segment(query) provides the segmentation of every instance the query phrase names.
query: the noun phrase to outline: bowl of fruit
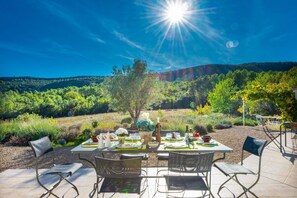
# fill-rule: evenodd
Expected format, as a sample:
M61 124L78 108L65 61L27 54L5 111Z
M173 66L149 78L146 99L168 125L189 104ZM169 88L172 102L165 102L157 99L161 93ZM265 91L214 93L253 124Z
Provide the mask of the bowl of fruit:
M98 140L96 136L92 136L91 138L93 142L98 142Z
M205 143L209 143L212 138L211 136L206 135L202 137L202 139Z

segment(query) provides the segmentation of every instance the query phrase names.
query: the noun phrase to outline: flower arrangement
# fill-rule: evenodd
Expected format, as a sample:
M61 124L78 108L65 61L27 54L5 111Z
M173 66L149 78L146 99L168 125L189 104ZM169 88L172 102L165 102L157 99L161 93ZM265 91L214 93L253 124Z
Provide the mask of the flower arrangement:
M152 121L151 121L149 117L149 113L143 113L136 123L137 128L141 131L153 131L155 130L155 126Z
M130 135L129 134L127 130L123 128L118 128L115 132L116 135L122 137Z

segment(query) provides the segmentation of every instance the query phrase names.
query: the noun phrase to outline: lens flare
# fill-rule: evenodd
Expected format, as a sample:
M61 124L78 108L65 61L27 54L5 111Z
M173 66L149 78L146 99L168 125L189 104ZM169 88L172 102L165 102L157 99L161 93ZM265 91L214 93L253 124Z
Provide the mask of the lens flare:
M213 28L211 23L207 15L210 14L215 14L215 8L211 8L207 7L203 8L201 7L206 5L200 2L202 1L190 0L167 0L163 1L143 1L146 3L141 3L139 4L147 9L147 18L149 22L147 27L146 27L145 31L150 31L157 36L155 50L151 53L155 60L159 55L161 50L164 46L171 48L173 53L178 53L183 52L184 55L187 55L186 49L186 45L190 39L196 37L195 39L202 39L206 41L211 41L211 43L217 43L216 39L220 38L220 34Z
M169 21L169 22L174 24L178 23L182 23L182 22L185 18L186 14L187 16L188 5L185 1L185 3L177 2L170 2L168 6L166 7L165 14L165 19Z

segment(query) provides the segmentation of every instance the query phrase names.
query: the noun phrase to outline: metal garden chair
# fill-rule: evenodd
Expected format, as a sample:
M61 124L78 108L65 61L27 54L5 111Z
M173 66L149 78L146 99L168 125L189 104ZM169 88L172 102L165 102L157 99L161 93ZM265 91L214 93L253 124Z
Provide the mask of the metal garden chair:
M44 137L34 141L30 141L29 144L31 147L34 153L34 155L36 159L36 178L38 182L38 183L47 191L40 196L43 197L48 194L48 196L52 195L55 197L59 197L52 191L64 180L69 183L73 187L76 192L78 197L79 193L77 187L71 182L67 179L71 176L78 170L82 167L82 163L73 163L59 164L55 165L51 168L41 173L39 172L40 158L41 157L50 152L54 150L51 144L50 140L47 136L45 137ZM44 183L44 182L41 181L41 177L47 175L58 176L59 180L50 188L46 187Z
M182 153L170 152L169 154L167 175L165 175L167 190L165 191L159 191L157 188L158 192L160 192L172 193L181 193L181 192L185 193L185 190L197 190L202 191L202 197L206 196L208 190L208 196L212 195L211 194L211 170L214 153L192 154L194 153L188 154ZM158 189L160 184L157 184Z
M218 191L218 196L220 192L225 186L224 185L231 180L232 180L239 184L243 190L243 192L239 195L235 197L239 197L240 197L245 194L247 197L247 192L251 193L253 196L257 197L251 190L251 188L255 186L258 182L260 178L261 168L261 164L262 154L265 146L267 142L266 140L257 139L253 137L247 136L247 137L243 145L242 151L241 164L224 162L219 162L214 164L214 166L218 168L222 173L229 177L229 179L224 182L219 188ZM254 172L248 168L244 166L243 161L243 155L244 151L248 152L259 157L258 167L258 171ZM253 184L248 187L246 187L243 183L239 181L238 176L239 175L246 175L248 174L252 174L257 176L256 180ZM234 197L234 193L232 193Z
M158 153L157 156L157 168L159 168L159 161L168 161L169 157L169 154L167 153ZM176 133L180 133L180 131L178 130L161 130L161 137L166 137L166 134L169 133L175 132ZM158 170L157 171L158 173Z
M147 187L147 180L142 182L143 177L142 173L141 164L142 158L120 159L110 159L98 157L96 155L95 159L97 178L96 185L95 183L95 188L98 194L103 193L137 193L141 197L145 191ZM101 185L100 189L98 188L100 183Z

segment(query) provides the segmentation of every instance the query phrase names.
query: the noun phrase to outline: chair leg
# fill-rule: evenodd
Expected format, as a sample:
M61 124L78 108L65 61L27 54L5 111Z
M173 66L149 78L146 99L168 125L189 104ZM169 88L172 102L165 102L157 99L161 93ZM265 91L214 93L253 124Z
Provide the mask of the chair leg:
M71 186L72 184L72 188L73 187L77 194L78 197L79 193L79 192L77 188L73 183L68 180L69 179L64 178L64 180L70 184Z
M232 176L228 178L230 179L228 179L222 184L221 185L218 190L217 194L219 195L220 191L225 187L224 185L232 179L233 179L233 178L235 175Z
M47 191L43 193L40 197L43 197L47 195L48 193L50 197L50 195L52 195L58 198L59 196L58 197L55 193L51 192L62 182L63 179L64 178L59 175L60 177L59 181L53 185L50 189L46 188L40 181L38 176L37 179L37 180L41 187L42 187Z
M253 183L250 187L246 188L243 184L240 183L237 177L236 176L237 182L243 189L245 191L241 193L238 197L240 197L244 194L248 197L246 193L248 192L252 194L254 197L259 197L254 193L250 190L250 189L256 185L259 179L259 176L255 183Z
M236 197L240 197L245 194L246 196L247 197L248 197L247 192L251 193L254 197L259 197L254 193L250 190L250 189L256 185L258 183L260 176L258 176L257 180L249 187L248 188L243 185L239 180L237 177L237 175L232 175L234 176L229 176L231 177L227 180L220 186L217 194L220 196L219 193L225 186L224 185L232 179L233 180L239 185L240 185L243 190L243 192L239 195ZM235 195L230 191L233 195L234 198L235 196Z

